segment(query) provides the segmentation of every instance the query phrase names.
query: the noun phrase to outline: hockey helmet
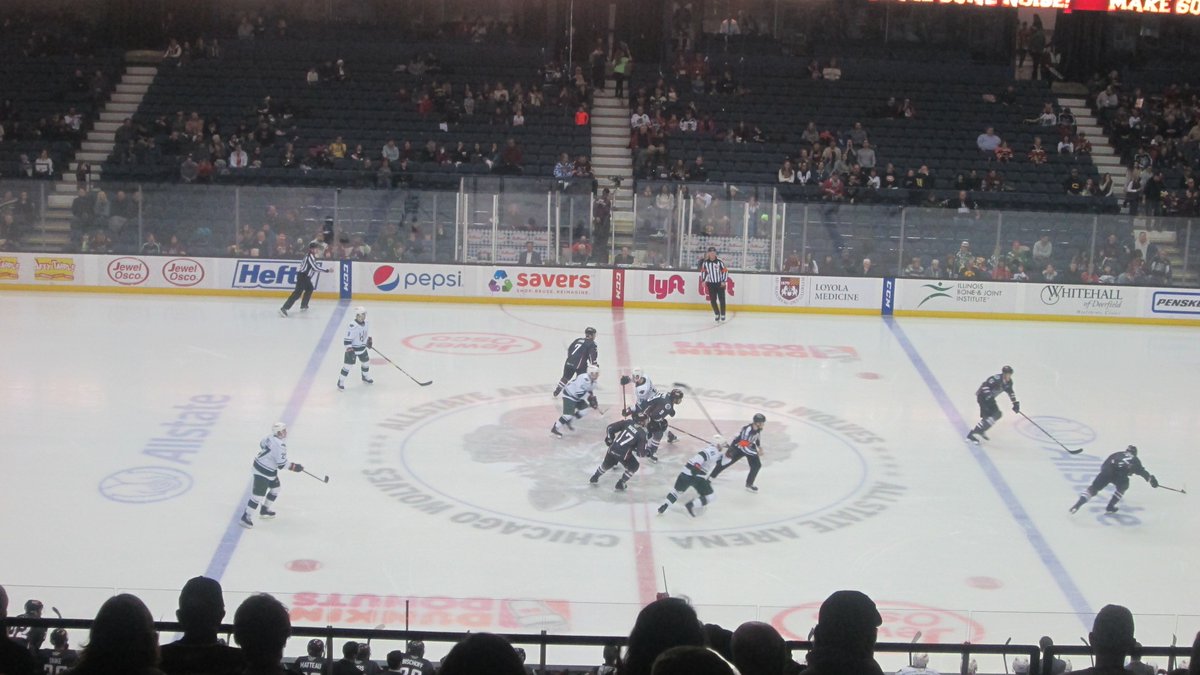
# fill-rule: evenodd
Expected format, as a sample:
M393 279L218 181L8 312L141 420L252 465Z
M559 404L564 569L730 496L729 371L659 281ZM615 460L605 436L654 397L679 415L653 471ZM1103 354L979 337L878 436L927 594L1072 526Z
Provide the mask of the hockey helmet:
M363 306L359 306L354 309L354 314L356 319L361 316L365 316L367 314L367 310Z
M1136 457L1138 453L1138 448L1134 445L1131 444L1126 448L1126 452L1130 453Z
M284 422L277 422L272 425L271 431L273 436L282 438L286 437L287 427Z
M309 641L307 645L307 652L309 656L316 657L320 656L324 653L325 645L324 641L314 638Z
M640 367L634 367L631 372L631 376L633 380L638 380L644 378L644 370Z
M596 364L589 364L586 371L589 376L592 380L597 380L600 374L600 367Z
M928 667L929 659L929 655L926 653L921 653L913 655L913 666L919 669L924 669Z
M648 417L645 413L641 411L636 410L631 414L631 419L636 425L641 426L645 426L648 421Z
M55 628L50 634L49 638L52 645L57 648L61 648L68 644L68 634L66 630L62 628Z
M594 338L597 332L594 327L587 327L585 330L585 337L590 338Z
M425 645L423 641L419 640L408 641L406 649L408 655L417 657L419 658L424 656L425 650Z
M25 613L41 613L44 607L43 603L36 599L29 599L24 605Z
M761 413L756 413L752 419L753 423L763 425L766 421L766 417Z
M1002 367L1002 374L1006 374L1010 375L1014 372L1012 367L1008 365L1006 365Z
M683 401L683 391L677 388L671 390L669 394L670 399L673 404L677 404Z

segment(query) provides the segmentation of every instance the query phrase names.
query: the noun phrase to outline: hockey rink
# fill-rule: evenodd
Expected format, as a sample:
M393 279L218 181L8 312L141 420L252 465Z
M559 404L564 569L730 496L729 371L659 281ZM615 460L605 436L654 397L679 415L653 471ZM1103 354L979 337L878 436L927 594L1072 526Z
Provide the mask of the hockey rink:
M1200 346L1195 328L739 313L717 326L708 312L383 302L366 305L375 346L418 378L435 381L424 389L376 356L369 386L352 373L344 393L335 388L350 305L314 300L312 311L281 319L274 300L49 293L2 293L0 343L0 538L7 544L0 576L16 608L33 596L70 617L89 617L115 590L137 592L162 620L172 620L179 587L197 573L221 579L230 613L245 594L266 590L290 605L296 625L591 634L627 633L640 606L663 590L692 599L704 621L732 627L751 618L771 622L789 639L806 639L820 602L833 590L857 587L873 597L884 613L881 641L933 643L1035 643L1042 633L1076 646L1104 603L1128 605L1144 644L1187 643L1200 627L1200 591L1191 565L1200 518L1193 496L1154 489L1136 476L1118 515L1103 513L1111 487L1073 516L1066 511L1108 455L1135 443L1147 468L1167 487L1200 486L1200 464L1191 445L1200 432L1194 401ZM677 381L690 385L728 439L758 411L767 416L759 494L746 492L744 460L715 480L717 500L693 520L679 504L660 517L655 510L700 442L684 435L634 476L626 493L613 491L619 470L590 487L587 479L604 455L603 425L621 418L619 375L641 365L661 391ZM549 434L560 401L551 397L569 341L596 326L602 374L599 409L559 440ZM277 419L289 424L289 457L330 482L284 472L276 519L238 527L259 442ZM1070 456L999 400L1004 415L981 448L962 441L978 416L975 387L1008 363L1023 411L1083 455ZM714 432L693 398L685 398L673 423L705 439ZM599 650L551 650L551 662L599 662ZM934 656L930 666L957 671L957 656ZM980 657L981 670L1000 671L999 657Z

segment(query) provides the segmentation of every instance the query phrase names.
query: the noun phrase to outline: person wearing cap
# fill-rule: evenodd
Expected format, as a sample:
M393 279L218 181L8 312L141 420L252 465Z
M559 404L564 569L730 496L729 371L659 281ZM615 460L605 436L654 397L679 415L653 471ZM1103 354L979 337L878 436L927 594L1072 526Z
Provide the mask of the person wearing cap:
M972 264L975 255L971 252L969 241L963 240L960 245L960 249L954 255L954 260L955 264L954 269L950 271L956 275L960 273Z
M716 323L726 321L726 302L725 293L728 280L728 271L725 265L717 255L717 248L709 246L705 256L699 263L700 282L707 291L707 296L714 313Z
M878 627L883 623L874 601L860 591L841 590L833 593L822 604L818 613L818 623L814 630L813 647L807 656L807 668L803 671L807 675L842 675L848 673L856 675L882 675L882 670L873 657Z
M232 675L240 672L245 662L241 650L221 644L218 640L218 632L225 613L221 584L213 579L198 575L188 580L180 592L176 617L183 629L183 636L178 640L160 647L161 660L160 669L168 675L189 675L193 674Z
M1110 604L1103 607L1095 618L1092 630L1089 634L1089 642L1095 653L1095 666L1079 671L1074 671L1076 675L1128 675L1125 666L1125 658L1134 651L1136 643L1134 632L1134 619L1129 609L1122 606Z
M37 654L45 640L46 632L45 628L24 626L15 626L7 629L8 638L27 649L33 655ZM16 617L20 619L41 618L44 605L40 600L30 599L24 603L24 612Z
M1014 372L1012 366L1004 365L1001 373L991 376L980 385L976 392L976 398L979 406L981 419L967 435L966 440L979 446L980 439L989 440L985 432L995 424L1003 414L994 400L1002 393L1006 393L1010 400L1013 412L1020 414L1020 404L1015 395L1012 376Z
M8 615L8 597L4 587L0 585L0 672L9 675L38 675L41 671L34 656L27 647L10 638L8 633L5 629L5 620Z
M281 316L286 318L289 312L297 300L301 300L301 312L308 310L311 297L317 284L320 273L328 271L321 266L316 257L322 245L319 241L311 241L308 246L308 251L296 274L296 286L279 311Z

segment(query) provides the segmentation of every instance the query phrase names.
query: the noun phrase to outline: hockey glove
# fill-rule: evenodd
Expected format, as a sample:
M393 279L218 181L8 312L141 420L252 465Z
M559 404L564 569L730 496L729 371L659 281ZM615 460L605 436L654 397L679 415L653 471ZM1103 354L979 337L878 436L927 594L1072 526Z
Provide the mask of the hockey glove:
M296 472L303 472L303 466L298 463L291 463L289 467L291 471Z
M623 417L628 417L632 415L633 413L633 409L629 407L627 407L622 409L621 413Z
M589 406L594 409L598 409L598 402L597 398L593 395L589 395L587 401Z
M1014 413L1020 413L1020 404L1018 401L1014 401L1013 404L1012 409Z
M619 381L622 386L628 385L633 380L627 375L622 375Z
M373 339L372 337L368 337L366 343L368 349L374 348L373 347Z
M1159 487L1159 483L1154 475L1150 475L1149 482L1152 488L1157 488Z

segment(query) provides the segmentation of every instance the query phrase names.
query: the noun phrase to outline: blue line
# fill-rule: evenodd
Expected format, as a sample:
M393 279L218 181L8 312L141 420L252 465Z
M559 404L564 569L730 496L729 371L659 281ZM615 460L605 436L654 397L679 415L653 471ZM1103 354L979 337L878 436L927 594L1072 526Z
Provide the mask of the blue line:
M295 386L280 418L287 426L292 426L305 402L338 329L343 322L349 306L349 301L340 301L328 322L299 380ZM227 568L245 530L239 523L250 493L249 482L203 575L219 582Z
M968 446L973 457L980 466L989 481L1009 510L1010 514L1024 532L1029 542L1085 627L1090 628L1090 621L1095 614L1083 594L1019 500L994 463L981 447L963 440L963 444ZM956 431L964 438L971 427L962 417L916 348L905 333L897 320L886 316L884 320Z

